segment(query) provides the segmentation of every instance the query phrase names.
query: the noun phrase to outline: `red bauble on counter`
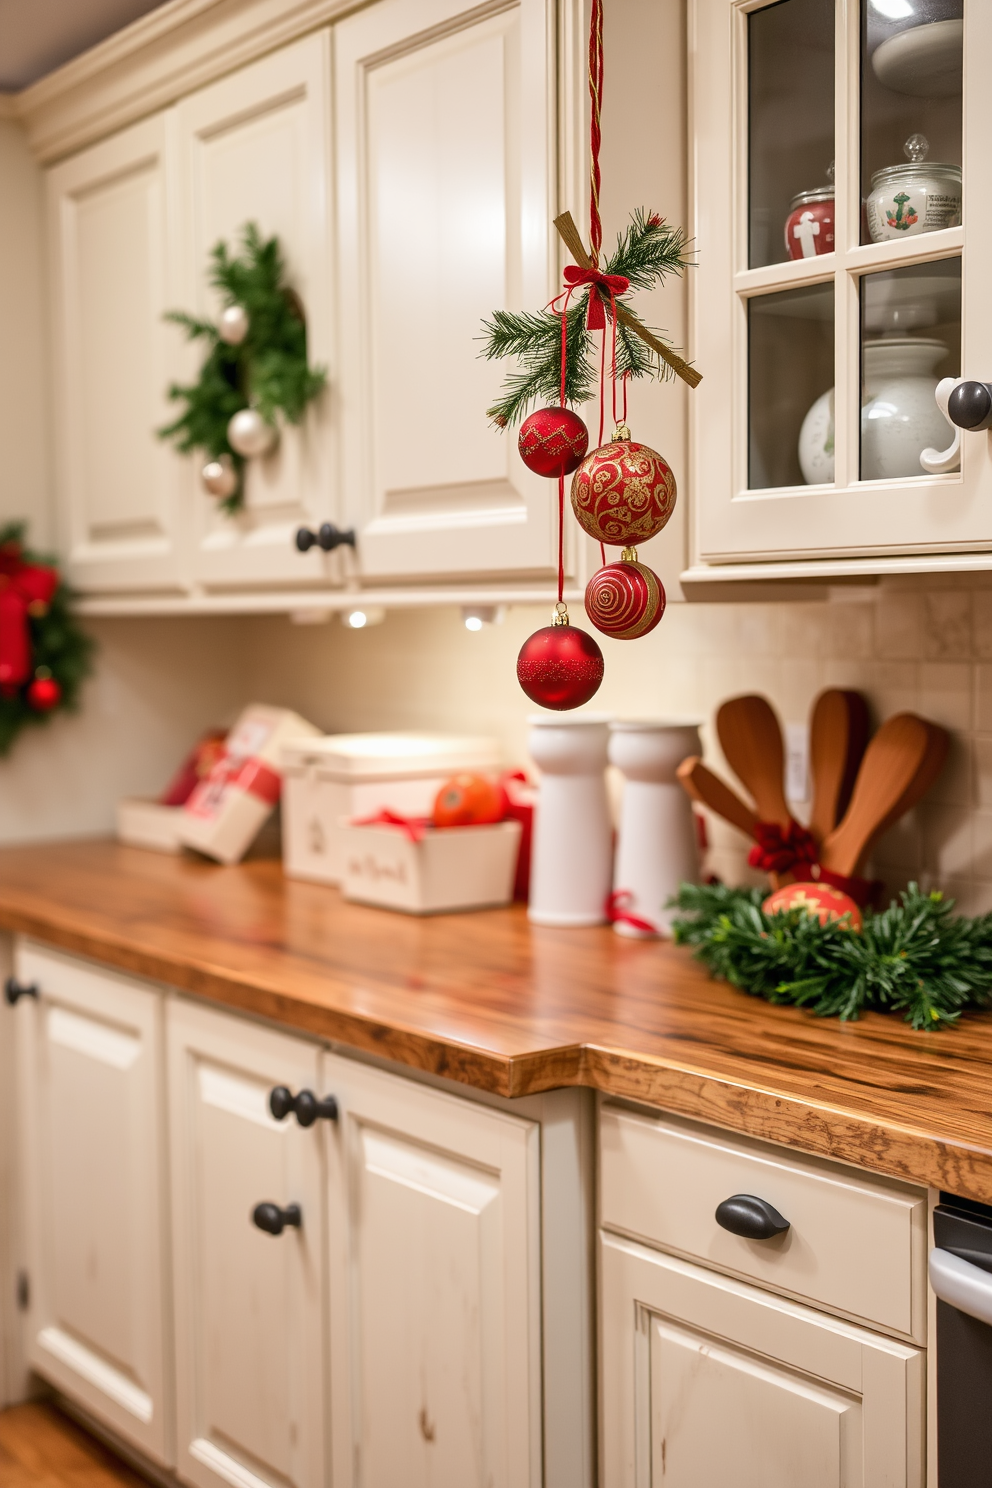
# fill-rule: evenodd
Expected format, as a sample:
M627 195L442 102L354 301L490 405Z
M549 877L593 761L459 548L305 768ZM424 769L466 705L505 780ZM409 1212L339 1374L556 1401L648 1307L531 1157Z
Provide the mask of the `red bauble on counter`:
M635 639L647 634L661 621L666 605L665 589L650 567L627 558L619 562L604 565L590 579L585 592L585 607L589 620L600 632L617 639Z
M597 691L604 676L604 661L599 646L591 635L566 623L544 627L529 637L520 650L517 662L517 675L521 688L532 701L548 709L564 711L583 706Z
M571 500L574 513L582 528L596 540L608 545L629 546L648 540L662 530L670 518L676 504L677 490L674 473L662 456L648 446L632 441L626 426L620 426L612 441L587 455L576 471L571 488Z
M58 681L50 675L36 676L29 685L26 692L27 700L31 708L39 712L48 712L58 705L62 696L62 690Z
M518 451L527 468L544 477L555 478L573 473L581 462L588 448L588 431L582 419L570 409L563 407L546 407L533 413L522 423L518 437Z

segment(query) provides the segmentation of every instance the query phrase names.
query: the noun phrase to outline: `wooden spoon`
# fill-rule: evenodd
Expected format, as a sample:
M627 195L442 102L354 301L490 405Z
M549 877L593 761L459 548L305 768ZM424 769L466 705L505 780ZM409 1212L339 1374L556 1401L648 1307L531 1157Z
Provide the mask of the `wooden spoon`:
M785 828L793 818L784 793L784 747L781 727L777 715L765 698L754 694L727 700L716 713L716 727L721 746L728 763L754 799L761 821L776 822Z
M936 752L941 747L932 732L938 728L909 713L892 716L881 726L866 749L847 812L836 828L826 836L821 848L821 865L833 872L848 876L856 874L874 839L907 808L903 802L919 800L921 776L925 781L923 789L935 779Z
M683 788L692 799L708 807L750 837L754 838L758 818L739 796L705 765L699 756L687 757L679 766L676 773Z
M809 828L818 842L822 842L843 816L849 803L854 783L868 739L868 710L864 698L856 691L827 689L818 696L813 707L810 725L810 769L813 791Z

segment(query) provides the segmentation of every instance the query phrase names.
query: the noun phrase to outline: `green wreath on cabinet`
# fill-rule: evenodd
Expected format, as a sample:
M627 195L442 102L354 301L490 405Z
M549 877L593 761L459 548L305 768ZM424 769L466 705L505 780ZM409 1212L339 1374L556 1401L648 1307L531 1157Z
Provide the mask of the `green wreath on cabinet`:
M210 252L209 284L220 294L224 307L216 323L181 311L168 312L166 319L184 328L188 339L206 343L206 355L195 384L173 384L168 389L169 399L184 406L176 419L158 431L161 438L171 440L181 453L201 452L206 461L200 474L204 486L227 514L234 514L244 505L244 474L247 460L266 454L277 442L279 417L293 425L300 423L307 408L326 386L326 369L308 365L305 316L300 298L286 281L285 266L278 238L263 239L257 224L248 222L242 230L241 251L233 256L222 240Z

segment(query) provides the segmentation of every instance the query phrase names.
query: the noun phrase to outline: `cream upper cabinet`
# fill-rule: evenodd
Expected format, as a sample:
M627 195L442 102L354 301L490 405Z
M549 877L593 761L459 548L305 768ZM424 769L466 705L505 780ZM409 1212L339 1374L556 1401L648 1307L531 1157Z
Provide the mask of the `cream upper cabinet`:
M272 1087L315 1088L319 1052L307 1042L174 998L167 1016L175 1320L177 1469L184 1482L202 1488L321 1488L326 1483L323 1345L323 1169L319 1131L302 1129L293 1118L278 1123L269 1112ZM257 1227L257 1205L272 1204L288 1221L278 1234Z
M27 1359L34 1369L122 1437L162 1464L173 1461L166 1273L161 998L155 991L127 978L28 944L20 946L15 963L17 981L28 992L17 1001L18 1075L28 1272Z
M513 0L506 5L470 6L463 0L380 0L334 27L338 227L339 397L343 490L348 521L358 528L358 559L362 576L376 580L536 577L552 570L555 558L553 485L527 472L517 455L515 432L498 433L485 415L506 369L479 359L481 322L499 308L541 308L552 296L555 137L554 22L549 0Z
M992 107L987 75L992 54L992 8L982 0L944 0L936 6L893 0L692 0L691 39L694 223L700 265L691 277L694 325L690 343L705 377L693 398L694 563L715 566L778 560L855 559L854 569L937 554L968 556L992 551L992 450L986 433L966 433L959 440L934 399L938 379L992 379L992 295L985 263L992 230L992 199L985 187Z
M341 1113L335 1127L327 1126L329 1158L330 1322L334 1488L538 1488L542 1481L539 1166L539 1126L331 1055L324 1059L324 1086L336 1095Z
M178 240L181 274L176 303L196 313L214 315L220 306L208 283L210 249L222 238L235 247L245 224L253 220L265 236L279 235L290 284L299 295L306 314L308 353L311 363L331 368L333 267L330 238L331 185L330 38L326 30L300 40L187 97L176 107ZM193 575L208 589L334 580L340 573L341 555L301 554L293 542L296 528L333 518L333 389L311 406L300 427L284 426L274 452L248 463L244 511L232 519L221 513L199 482L202 460L194 456L187 466L194 514ZM194 376L203 352L194 344L187 355L188 374Z
M162 114L129 128L57 166L48 174L48 216L57 473L62 541L70 581L81 590L176 591L183 577L187 515L179 461L154 433L167 419L166 386L177 369L173 336L161 319L177 294L168 229L168 123Z

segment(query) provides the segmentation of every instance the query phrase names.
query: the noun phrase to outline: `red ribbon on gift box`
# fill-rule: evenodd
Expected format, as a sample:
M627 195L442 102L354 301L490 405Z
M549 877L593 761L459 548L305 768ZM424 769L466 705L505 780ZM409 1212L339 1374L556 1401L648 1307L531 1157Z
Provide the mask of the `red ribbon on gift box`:
M428 817L412 817L384 808L370 816L352 820L351 826L392 826L402 829L411 842L418 843L422 841L431 822Z
M233 756L224 754L215 763L206 777L194 789L185 803L185 809L201 817L211 817L216 814L228 789L232 788L254 796L272 808L278 803L281 793L281 776L258 757Z

